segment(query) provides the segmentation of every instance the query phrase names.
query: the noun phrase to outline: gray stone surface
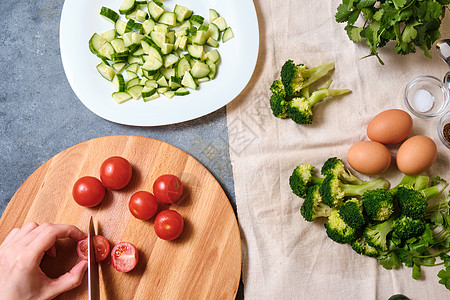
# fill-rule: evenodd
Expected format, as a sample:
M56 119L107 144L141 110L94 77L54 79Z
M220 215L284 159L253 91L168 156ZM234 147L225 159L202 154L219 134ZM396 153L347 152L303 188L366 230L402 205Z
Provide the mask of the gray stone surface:
M102 136L122 134L143 136L158 139L171 144L185 151L200 161L216 178L224 189L234 207L234 188L228 148L228 139L225 108L195 120L173 125L143 128L120 125L102 119L87 109L78 99L72 90L66 78L61 61L59 45L59 23L64 0L21 1L3 0L0 4L0 142L0 214L2 214L12 196L29 175L48 159L69 147L86 140Z

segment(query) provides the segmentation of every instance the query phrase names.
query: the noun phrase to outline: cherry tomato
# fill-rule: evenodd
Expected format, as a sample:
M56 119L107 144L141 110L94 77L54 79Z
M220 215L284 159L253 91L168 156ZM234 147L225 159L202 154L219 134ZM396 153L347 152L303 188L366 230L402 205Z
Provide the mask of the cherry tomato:
M101 235L95 235L93 239L96 258L96 262L101 262L107 258L110 252L110 245L107 239ZM88 260L88 238L79 241L77 245L77 251L78 255L81 259Z
M114 190L118 190L123 188L130 182L132 175L132 169L131 165L128 160L122 157L118 156L114 156L105 160L102 164L100 168L100 178L104 185L108 188Z
M93 207L99 204L103 201L106 192L105 188L100 180L94 177L90 176L86 176L78 179L73 186L72 195L77 204L86 207Z
M132 270L137 265L138 259L138 252L136 248L133 244L126 242L122 242L115 245L111 252L111 261L113 266L117 271L122 272L128 272Z
M173 240L180 236L183 230L184 226L184 221L181 215L177 212L173 210L164 210L159 213L156 217L154 223L154 228L156 233L159 238L166 240Z
M155 196L160 202L165 203L173 203L178 201L181 197L183 193L183 185L181 181L177 176L170 174L162 175L155 180L153 187L153 192Z
M138 191L131 196L129 203L129 209L133 216L138 219L145 220L149 219L155 215L158 209L158 203L156 197L152 193L145 191Z

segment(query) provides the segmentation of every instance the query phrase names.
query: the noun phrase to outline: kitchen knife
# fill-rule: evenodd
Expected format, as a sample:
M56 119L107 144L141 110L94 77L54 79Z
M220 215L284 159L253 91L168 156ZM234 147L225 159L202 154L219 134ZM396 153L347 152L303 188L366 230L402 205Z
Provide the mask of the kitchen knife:
M96 300L100 299L99 292L99 280L98 265L96 261L95 249L93 239L95 235L95 230L92 216L91 216L89 225L88 240L88 284L89 300Z

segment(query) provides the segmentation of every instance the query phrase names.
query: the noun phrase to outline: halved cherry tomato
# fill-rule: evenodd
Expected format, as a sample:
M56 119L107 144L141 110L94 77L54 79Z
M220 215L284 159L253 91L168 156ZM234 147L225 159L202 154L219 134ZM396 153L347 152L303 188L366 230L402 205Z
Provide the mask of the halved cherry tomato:
M107 239L101 235L95 235L93 239L94 247L95 251L96 259L97 262L101 262L107 258L110 252L110 245ZM79 241L77 245L77 250L78 256L82 259L87 260L88 258L88 238Z
M105 160L102 164L100 168L100 178L104 185L108 188L114 190L118 190L123 188L130 182L132 175L132 167L128 160L122 157L118 156L114 156Z
M128 242L122 242L115 245L111 252L111 261L113 266L117 271L122 272L128 272L134 269L137 264L138 260L138 252L135 246Z
M75 183L73 187L72 194L75 201L80 205L86 207L93 207L101 203L105 196L106 191L104 186L100 180L94 177L90 176L85 176L78 179Z
M173 210L164 210L159 213L156 217L154 222L154 226L155 232L159 238L166 240L173 240L180 236L183 230L184 226L184 221L181 215L177 212Z
M173 203L178 201L181 197L183 193L183 185L181 181L177 176L170 174L162 175L155 180L153 187L153 193L158 200L163 203Z
M138 219L145 220L149 219L155 215L158 209L158 203L156 197L152 193L145 191L138 191L131 196L129 203L129 209L133 216Z

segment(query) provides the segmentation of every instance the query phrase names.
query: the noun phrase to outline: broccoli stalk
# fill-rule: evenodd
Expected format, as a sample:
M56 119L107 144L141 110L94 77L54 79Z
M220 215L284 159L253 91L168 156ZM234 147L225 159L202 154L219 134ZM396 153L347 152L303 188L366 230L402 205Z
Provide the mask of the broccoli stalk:
M350 184L344 183L334 174L329 174L324 178L322 183L320 187L320 192L324 203L332 207L336 207L341 205L344 197L351 197L362 196L366 191L374 189L389 189L390 183L385 179L381 177L370 181L365 182L361 184Z
M388 234L393 230L393 217L383 222L375 224L370 224L365 227L363 233L365 239L369 245L381 251L388 251L387 238Z
M353 184L361 184L365 182L351 173L344 165L344 164L341 159L340 159L336 157L332 157L328 159L327 159L323 165L321 170L321 174L325 176L329 174L335 174L341 181Z
M305 165L300 165L295 168L289 179L289 184L294 194L300 197L304 198L306 197L308 188L313 185L320 184L323 182L323 178L317 177L313 175L315 167L309 164L303 164Z
M326 98L341 95L351 91L348 89L332 89L325 88L314 91L309 98L303 96L294 98L288 103L287 108L287 113L290 118L295 122L299 124L312 124L313 118L313 110L314 106L321 102Z
M301 207L300 211L305 220L309 222L313 221L316 217L328 217L332 209L327 205L323 203L320 194L318 185L314 185L309 188L305 199Z
M281 69L281 80L288 96L294 96L300 92L304 88L310 85L326 75L334 68L334 62L330 62L324 63L316 67L311 68L307 68L304 64L297 65L296 66L292 60L287 60L283 65Z

